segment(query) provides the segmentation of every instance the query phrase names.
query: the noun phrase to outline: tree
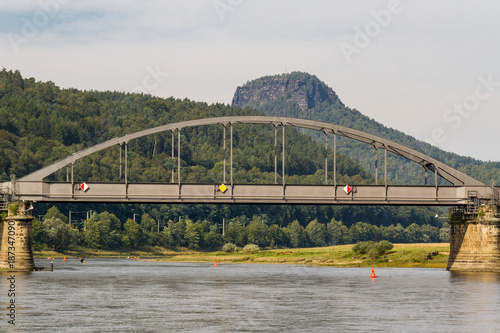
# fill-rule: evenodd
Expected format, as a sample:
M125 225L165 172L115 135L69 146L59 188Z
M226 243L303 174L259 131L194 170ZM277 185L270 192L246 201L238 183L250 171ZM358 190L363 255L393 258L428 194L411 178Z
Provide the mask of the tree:
M103 212L99 214L95 213L84 223L85 228L84 237L85 242L89 248L117 248L121 242L121 236L119 237L121 226L120 220L113 214L107 212Z
M32 236L33 244L35 248L41 248L46 242L46 235L43 224L42 222L36 219L32 221Z
M422 234L423 232L423 237L422 241L427 243L430 242L435 242L439 241L439 236L440 232L439 228L436 227L428 224L425 224L421 226Z
M349 230L353 241L357 242L362 241L378 241L380 233L378 227L367 223L362 222L358 222L351 226Z
M106 211L104 212L103 212L98 215L99 221L104 225L106 225L106 230L111 231L115 230L119 231L123 228L121 226L121 222L113 213L109 213Z
M138 247L141 246L144 240L144 236L143 231L140 225L131 219L127 219L127 220L124 225L125 233L125 234L122 239L124 244L130 246L134 247Z
M144 213L141 217L141 226L145 232L153 232L153 230L157 228L157 224L155 220L147 213Z
M336 221L333 217L327 227L328 245L349 244L351 240L349 233L349 229L340 221Z
M199 246L200 236L197 229L195 225L191 220L187 219L186 223L185 238L186 241L189 249L195 250L199 249Z
M287 246L289 242L288 238L284 229L275 224L274 224L270 226L269 225L268 234L270 241L269 245L271 248L276 247L283 247Z
M225 243L233 243L239 247L243 247L247 242L247 232L245 228L240 221L236 218L229 221L225 229L225 233L223 237Z
M415 223L410 224L406 229L407 235L407 242L412 243L418 243L423 241L424 237L423 238L423 233L421 227Z
M402 243L407 242L407 232L405 228L400 224L398 223L395 227L394 229L395 233L395 239L392 241Z
M66 223L59 218L51 218L43 220L43 226L46 236L46 244L52 249L58 252L61 252L65 251L76 237L78 232L74 229L73 229Z
M382 226L378 229L380 229L381 238L392 242L401 243L407 242L407 236L406 229L399 223L395 226L392 224L388 226Z
M295 248L299 247L303 247L307 246L307 235L304 229L297 220L294 220L286 229L288 236L289 237L291 246Z
M450 242L450 225L446 222L445 222L439 232L439 240L442 242Z
M306 227L305 230L309 238L309 240L312 246L326 246L326 229L324 224L319 223L317 219L313 219Z
M175 239L174 236L175 223L171 220L170 219L167 223L167 226L163 229L162 234L162 235L164 238L165 244L166 246L170 246L172 247L176 245Z
M121 247L122 243L122 235L119 231L115 230L112 230L108 238L107 247L110 249L116 249Z
M181 218L178 222L175 223L173 228L171 230L172 237L174 238L174 242L176 246L183 246L186 244L185 239L186 223L186 219Z
M52 207L48 209L47 213L45 214L43 220L48 219L57 218L61 219L64 223L68 223L68 217L61 213L59 209L57 207L53 206Z
M223 243L223 239L221 234L217 227L217 225L211 225L210 228L209 232L205 234L204 241L205 245L210 249L215 249L220 247Z
M98 244L100 248L108 248L108 243L110 235L112 228L112 220L111 216L108 212L104 212L99 214L94 213L91 219L97 226L98 236ZM120 225L119 220L116 224Z
M97 215L95 212L92 217L85 221L84 226L84 240L87 247L95 249L95 248L99 248L101 243L101 236L99 228L99 222L97 219Z
M254 215L252 220L246 228L247 236L247 242L253 244L259 245L261 247L269 246L268 227L264 220L261 216Z

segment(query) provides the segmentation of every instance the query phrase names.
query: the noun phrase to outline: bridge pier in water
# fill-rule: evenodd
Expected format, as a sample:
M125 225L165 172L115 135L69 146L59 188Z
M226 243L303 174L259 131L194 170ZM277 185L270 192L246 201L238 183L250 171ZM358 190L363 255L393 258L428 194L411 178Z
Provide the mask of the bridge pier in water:
M450 253L447 270L455 271L477 271L500 272L500 220L497 216L498 206L480 206L477 214L454 213L450 221Z
M10 203L8 211L8 215L4 220L0 222L0 269L4 269L10 271L32 271L34 268L34 263L32 251L32 220L35 218L29 214L30 210L27 206L29 203L18 202L20 203Z

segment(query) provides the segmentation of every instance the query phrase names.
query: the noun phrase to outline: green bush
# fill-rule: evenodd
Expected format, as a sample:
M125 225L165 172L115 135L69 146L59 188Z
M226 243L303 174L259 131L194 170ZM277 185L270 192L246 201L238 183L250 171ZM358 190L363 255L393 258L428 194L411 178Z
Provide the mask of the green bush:
M369 241L359 242L353 246L352 251L357 254L368 254L370 258L375 259L384 254L395 246L391 242L384 240L377 243L373 241Z
M8 205L8 210L10 214L10 215L14 216L19 214L19 207L18 203L12 203Z
M377 250L378 250L380 255L382 255L391 250L395 247L394 246L391 242L385 240L381 240L377 245Z
M353 246L352 251L358 254L365 254L369 252L371 250L369 249L375 248L376 244L378 244L373 241L361 241L363 242L359 242Z
M253 254L258 252L259 250L260 252L260 247L258 245L254 244L248 244L243 247L242 251L245 253Z
M368 254L369 257L374 260L378 258L380 255L379 250L375 247L377 246L370 248L367 254Z
M231 243L227 243L222 247L222 251L226 252L231 253L238 251L239 249L235 244Z

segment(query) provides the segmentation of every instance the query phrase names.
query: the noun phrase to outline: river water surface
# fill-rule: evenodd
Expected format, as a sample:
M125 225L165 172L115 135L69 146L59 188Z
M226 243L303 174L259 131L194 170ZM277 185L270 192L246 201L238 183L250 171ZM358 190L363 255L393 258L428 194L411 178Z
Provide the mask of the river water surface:
M452 273L442 269L379 268L375 271L379 278L370 279L371 269L359 268L306 267L285 265L221 264L216 268L211 264L161 263L119 259L90 259L83 265L78 259L56 259L54 272L34 272L24 275L16 272L16 326L8 324L8 273L2 273L2 306L0 328L3 332L325 332L500 332L500 275L488 273ZM35 260L36 266L50 266L47 260Z

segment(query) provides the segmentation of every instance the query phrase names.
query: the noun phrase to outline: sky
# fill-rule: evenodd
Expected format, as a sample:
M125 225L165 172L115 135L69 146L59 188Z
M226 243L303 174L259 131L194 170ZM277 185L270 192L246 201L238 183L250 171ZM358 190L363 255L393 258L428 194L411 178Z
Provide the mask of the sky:
M230 104L236 87L261 76L301 71L315 75L333 89L345 105L355 109L381 123L448 151L488 161L500 161L497 132L500 124L500 38L499 1L432 0L391 0L161 0L85 0L0 0L0 66L12 70L20 70L23 77L33 77L40 81L51 81L60 87L103 91L142 92L161 97L186 98L197 101Z

